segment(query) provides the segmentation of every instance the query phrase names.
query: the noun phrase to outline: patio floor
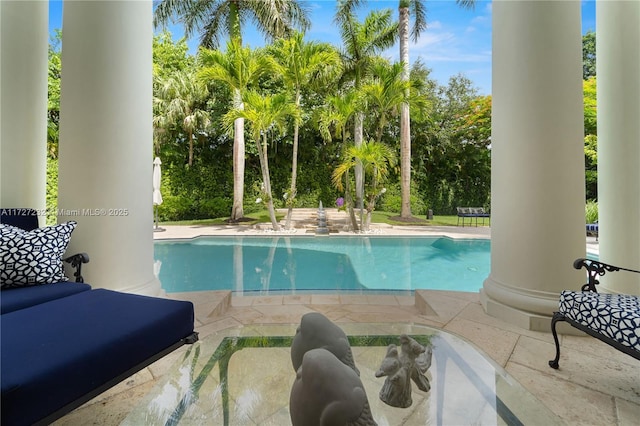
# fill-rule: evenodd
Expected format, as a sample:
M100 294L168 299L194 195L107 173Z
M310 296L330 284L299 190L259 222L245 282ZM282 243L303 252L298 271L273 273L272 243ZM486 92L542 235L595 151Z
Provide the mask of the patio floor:
M237 326L259 324L297 324L303 314L314 311L322 313L337 324L360 322L401 322L425 325L441 329L464 338L497 363L567 424L596 425L636 425L640 416L640 362L591 337L561 336L560 370L552 370L547 361L555 356L555 349L551 333L535 332L521 329L485 314L477 293L420 290L411 295L366 295L310 294L266 296L232 296L230 292L174 293L167 297L193 301L196 313L196 329L202 339L215 332ZM118 425L149 391L160 382L173 364L183 355L186 348L182 348L153 364L54 423L58 425ZM404 227L376 227L373 231L390 235L413 234L434 234L455 237L490 237L490 227ZM197 235L259 234L267 231L246 227L222 226L218 227L166 227L165 231L156 233L155 238L189 238ZM598 253L595 238L587 237L588 251ZM296 232L308 232L302 225Z

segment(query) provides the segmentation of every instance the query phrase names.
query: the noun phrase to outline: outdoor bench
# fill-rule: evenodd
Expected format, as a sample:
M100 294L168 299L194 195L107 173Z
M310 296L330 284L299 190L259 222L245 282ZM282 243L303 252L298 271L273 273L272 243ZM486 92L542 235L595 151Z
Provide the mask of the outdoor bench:
M489 218L489 225L490 223L490 214L484 211L483 207L474 208L476 207L457 207L457 218L458 216L457 226L461 225L460 224L460 219L462 219L462 225L464 228L466 219L469 218L469 225L473 224L473 220L475 217L475 226L478 227L478 218L482 218L482 225L484 225L485 218Z
M47 425L181 346L199 340L194 328L194 308L191 302L139 295L103 289L93 289L84 283L76 265L76 282L70 282L62 275L52 272L61 266L62 256L74 225L62 224L52 227L38 228L37 216L29 209L4 209L0 218L0 281L2 288L0 298L0 330L1 424L5 426L22 425ZM44 282L23 282L22 278L41 277L48 273L51 279ZM29 260L47 252L47 260L40 262ZM18 272L25 272L24 264L34 268L21 278ZM10 217L16 211L24 222ZM89 258L84 254L78 262L85 263ZM64 244L56 246L62 239Z
M558 321L566 321L572 326L635 358L640 360L640 296L620 294L602 294L597 292L596 286L599 282L598 278L607 272L624 271L635 273L640 273L640 271L615 266L589 259L579 258L574 263L574 268L578 269L585 268L588 274L588 281L579 292L566 290L561 292L558 311L554 312L551 323L551 328L556 348L556 355L554 359L549 361L549 365L556 370L559 366L560 347L556 329Z

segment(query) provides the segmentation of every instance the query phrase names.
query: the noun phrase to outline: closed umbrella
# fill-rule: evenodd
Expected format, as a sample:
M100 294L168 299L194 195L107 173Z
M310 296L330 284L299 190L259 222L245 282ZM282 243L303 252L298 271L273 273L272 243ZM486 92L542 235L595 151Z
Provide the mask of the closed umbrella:
M153 164L153 201L155 212L155 231L163 231L164 229L158 227L158 206L163 203L162 196L160 191L161 179L161 167L160 169L161 162L160 157L155 157Z

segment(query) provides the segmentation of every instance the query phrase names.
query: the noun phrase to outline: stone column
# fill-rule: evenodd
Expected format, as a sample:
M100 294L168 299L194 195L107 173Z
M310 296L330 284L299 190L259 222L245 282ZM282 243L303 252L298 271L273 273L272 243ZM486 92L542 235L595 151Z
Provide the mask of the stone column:
M604 262L632 269L640 269L640 1L597 1L596 8L597 91L598 115L598 188L599 222L599 258ZM604 290L617 293L640 294L640 275L618 272L605 275L600 282Z
M574 259L585 256L585 201L582 88L581 24L580 2L555 0L551 1L501 1L493 3L493 65L492 160L492 222L491 272L481 291L481 301L488 314L527 329L548 331L551 313L557 309L559 292L566 288L578 288L584 281L584 274L571 268Z
M71 242L71 251L87 251L91 259L84 274L87 282L97 287L147 294L160 293L159 284L153 273L152 138L152 1L69 1L65 4L63 34L59 190L59 208L63 214L59 220L75 220L79 223Z
M47 130L48 24L48 1L1 1L0 6L0 100L0 207L34 208L44 213L46 202L46 152ZM40 225L45 226L44 218L40 217Z

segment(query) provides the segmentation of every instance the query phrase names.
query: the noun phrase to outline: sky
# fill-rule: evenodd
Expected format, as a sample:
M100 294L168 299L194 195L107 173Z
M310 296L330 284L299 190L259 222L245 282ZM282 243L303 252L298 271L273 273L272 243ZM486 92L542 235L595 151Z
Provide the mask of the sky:
M410 62L420 58L425 65L431 69L431 77L442 85L446 85L450 77L461 74L470 79L480 95L487 95L491 93L491 12L492 2L488 0L476 0L475 8L471 10L463 9L453 0L427 0L427 29L421 35L417 43L410 43ZM312 25L306 34L307 39L329 42L337 46L341 44L339 33L333 22L336 4L335 0L303 0L310 11ZM595 0L582 0L582 26L583 34L590 30L595 30ZM369 0L359 13L362 18L372 9L391 9L396 20L398 0ZM49 13L49 32L62 27L62 0L50 0ZM254 48L264 46L264 38L250 25L243 34L244 42ZM381 54L393 61L399 60L399 46L395 46ZM167 26L176 40L184 35L180 24ZM198 44L197 35L188 42L191 53L196 53Z

